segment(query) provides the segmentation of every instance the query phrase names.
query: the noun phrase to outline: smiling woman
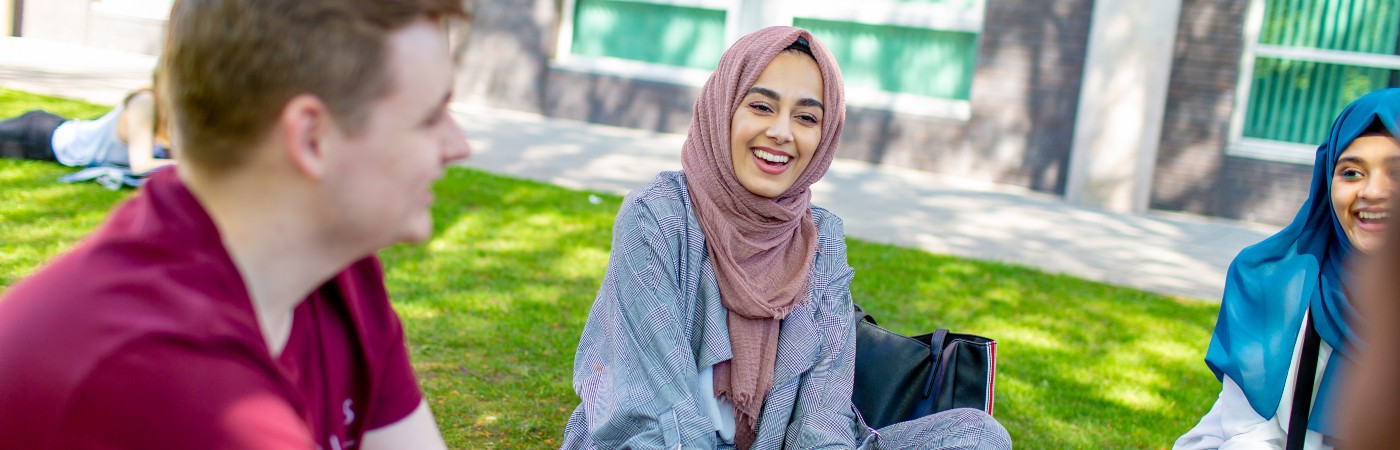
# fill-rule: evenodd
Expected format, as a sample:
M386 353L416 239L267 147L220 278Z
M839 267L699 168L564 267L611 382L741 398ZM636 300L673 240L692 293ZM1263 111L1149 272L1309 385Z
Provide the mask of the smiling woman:
M809 187L824 175L834 156L844 120L844 94L839 70L830 52L806 30L772 26L739 39L724 55L702 90L682 153L683 172L667 172L627 196L617 216L608 268L580 340L574 364L573 386L581 401L566 426L564 449L614 448L1010 448L1010 438L999 423L979 410L953 410L876 430L867 427L852 405L854 322L850 288L854 273L847 263L842 220L812 203Z
M814 57L794 46L777 55L755 82L734 114L731 125L731 150L735 175L741 185L754 194L768 198L776 197L788 190L806 169L821 138L823 109L819 98L822 91L822 80Z
M1333 176L1331 190L1331 199L1338 222L1348 239L1356 249L1364 253L1369 253L1378 249L1383 241L1388 222L1388 203L1392 194L1396 175L1400 173L1400 144L1387 132L1380 122L1376 122L1344 151L1338 161Z
M1353 322L1359 318L1352 306L1348 260L1354 252L1365 255L1381 247L1387 223L1394 178L1400 166L1400 124L1400 89L1384 89L1363 96L1347 106L1334 122L1325 141L1317 150L1310 195L1291 224L1275 235L1242 251L1231 264L1221 308L1205 361L1223 385L1218 400L1194 428L1176 441L1176 449L1213 449L1226 447L1331 449L1337 426L1334 416L1341 375L1351 358L1356 339Z

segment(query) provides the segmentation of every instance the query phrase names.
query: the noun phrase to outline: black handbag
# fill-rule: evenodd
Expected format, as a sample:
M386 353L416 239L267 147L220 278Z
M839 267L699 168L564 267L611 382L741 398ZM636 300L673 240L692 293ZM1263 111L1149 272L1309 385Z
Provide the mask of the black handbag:
M996 341L976 335L951 333L946 329L939 329L929 334L907 337L878 326L873 318L857 306L855 376L852 402L870 427L877 428L922 417L954 408L977 408L989 414L993 412Z

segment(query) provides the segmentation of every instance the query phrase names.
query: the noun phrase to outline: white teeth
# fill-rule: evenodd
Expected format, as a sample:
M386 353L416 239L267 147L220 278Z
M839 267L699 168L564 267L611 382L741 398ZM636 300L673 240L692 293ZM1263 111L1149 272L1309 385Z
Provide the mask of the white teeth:
M1378 212L1360 211L1357 216L1364 220L1371 220L1388 219L1388 212Z
M783 164L787 163L791 157L772 154L761 150L754 150L754 154L760 158L770 162L778 163Z

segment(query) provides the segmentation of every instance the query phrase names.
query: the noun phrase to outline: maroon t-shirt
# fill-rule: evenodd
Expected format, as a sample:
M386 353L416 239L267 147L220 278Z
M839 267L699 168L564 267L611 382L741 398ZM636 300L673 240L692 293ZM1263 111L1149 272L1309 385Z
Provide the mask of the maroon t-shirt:
M32 449L62 448L263 449L356 449L365 431L394 423L410 414L422 400L406 351L401 325L389 303L380 266L373 256L352 264L311 294L295 311L291 336L282 354L274 359L263 340L245 286L210 217L170 169L154 175L138 195L120 205L93 235L34 275L12 286L0 300L0 447Z

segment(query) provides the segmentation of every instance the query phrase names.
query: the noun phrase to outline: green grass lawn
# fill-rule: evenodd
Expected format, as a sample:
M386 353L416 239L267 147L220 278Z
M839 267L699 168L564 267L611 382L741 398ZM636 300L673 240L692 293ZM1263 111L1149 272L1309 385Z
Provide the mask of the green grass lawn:
M574 348L607 263L611 223L621 199L454 167L437 186L436 236L425 245L393 247L382 252L389 289L406 327L416 369L445 436L452 448L551 448L559 445L564 423L577 401L570 384ZM891 330L913 334L941 327L989 336L999 340L996 414L1021 448L1166 448L1209 407L1220 387L1201 362L1218 306L1211 302L1167 297L1009 265L975 261L849 239L849 259L856 272L852 295ZM111 192L95 184L63 185L53 180L71 170L51 163L0 160L0 288L31 272L97 226L108 210L133 191ZM104 112L103 107L0 89L0 118L40 106L87 118Z

